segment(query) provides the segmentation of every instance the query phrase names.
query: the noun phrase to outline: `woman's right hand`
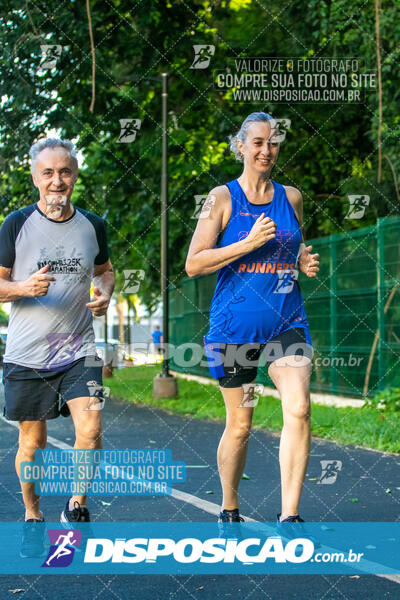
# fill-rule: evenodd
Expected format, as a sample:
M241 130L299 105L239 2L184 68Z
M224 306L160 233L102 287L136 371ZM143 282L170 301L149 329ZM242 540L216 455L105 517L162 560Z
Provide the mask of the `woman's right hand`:
M247 237L243 240L249 248L249 251L253 250L261 246L270 240L276 237L276 225L274 221L269 217L265 217L264 211L257 219Z

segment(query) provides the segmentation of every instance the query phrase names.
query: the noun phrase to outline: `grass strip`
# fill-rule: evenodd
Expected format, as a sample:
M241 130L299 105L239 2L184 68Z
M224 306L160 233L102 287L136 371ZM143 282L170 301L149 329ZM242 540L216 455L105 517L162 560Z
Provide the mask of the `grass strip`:
M141 405L151 405L174 413L201 419L221 421L225 421L225 408L219 388L213 385L204 385L198 382L178 378L178 398L153 399L153 379L161 370L160 366L138 366L114 371L113 377L104 380L104 384L109 387L112 396ZM339 443L364 447L392 453L400 453L400 412L382 412L374 408L365 407L361 408L346 407L341 408L312 404L311 427L312 435ZM261 398L254 411L253 425L264 430L279 432L282 427L282 414L280 400L270 395Z

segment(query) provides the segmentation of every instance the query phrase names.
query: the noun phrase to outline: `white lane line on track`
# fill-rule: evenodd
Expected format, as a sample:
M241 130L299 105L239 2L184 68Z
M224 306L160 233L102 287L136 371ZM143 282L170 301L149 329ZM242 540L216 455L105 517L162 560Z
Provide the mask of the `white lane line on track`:
M207 500L204 500L186 492L172 488L172 492L171 496L178 500L188 503L203 511L218 517L220 510L220 506ZM47 442L56 447L62 449L72 449L74 447L51 436L47 436ZM400 585L400 575L396 574L378 574L372 573L372 575L390 580ZM19 429L18 422L7 420L4 416L0 415L0 419L7 424ZM260 523L257 520L242 515L246 522ZM324 546L324 551L337 552L337 549ZM275 531L270 531L268 527L266 527L268 535L276 535ZM372 565L375 563L368 563Z
M172 488L172 492L171 496L178 500L189 503L198 508L206 512L215 516L218 516L220 512L220 506L216 504L206 500L204 500L186 492L185 492ZM248 522L257 522L257 521L249 517L242 516Z
M171 496L178 500L188 503L206 512L215 516L218 516L221 510L219 505L206 500L204 500L186 492L172 488ZM46 440L53 446L62 449L73 449L73 446L48 435ZM10 421L0 415L1 420L10 425L18 429L18 421ZM255 520L249 517L244 517L246 521L252 522L256 522Z

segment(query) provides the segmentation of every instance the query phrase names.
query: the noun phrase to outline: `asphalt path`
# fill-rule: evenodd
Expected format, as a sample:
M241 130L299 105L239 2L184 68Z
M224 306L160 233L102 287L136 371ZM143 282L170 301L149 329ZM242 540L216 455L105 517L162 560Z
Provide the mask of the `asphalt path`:
M338 600L396 598L400 596L400 577L391 579L370 575L351 576L345 575L272 575L201 575L184 576L168 575L61 576L57 575L5 575L0 577L0 600L12 598L35 600L44 599L71 600L80 596L90 600L159 600L216 599L266 600L286 598L296 600ZM103 448L166 448L171 450L174 461L184 461L187 466L187 478L184 483L174 484L175 495L162 497L91 497L88 504L93 521L215 521L221 499L221 494L216 462L216 449L223 430L223 424L174 415L159 409L140 406L114 399L106 403L103 413ZM299 513L307 521L397 521L400 514L399 466L400 457L314 439ZM251 436L245 473L250 478L242 480L240 488L240 507L243 514L258 521L274 521L280 505L280 478L278 458L279 436L255 429ZM0 521L22 521L24 512L18 481L14 469L14 460L18 439L18 431L14 424L0 420L0 483L3 500L0 504ZM71 418L61 418L48 422L49 447L65 444L73 446L74 436ZM316 484L321 474L321 459L342 461L342 468L335 483L328 485ZM41 507L47 521L57 521L66 501L63 497L43 497ZM14 595L10 590L25 590Z

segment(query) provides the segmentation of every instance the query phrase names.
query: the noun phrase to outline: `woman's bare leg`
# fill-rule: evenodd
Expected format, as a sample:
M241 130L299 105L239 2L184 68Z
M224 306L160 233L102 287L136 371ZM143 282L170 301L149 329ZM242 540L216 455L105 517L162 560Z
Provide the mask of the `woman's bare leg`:
M273 362L268 369L269 374L280 394L282 404L283 420L283 427L280 442L279 456L281 475L281 495L282 499L281 520L289 516L297 515L311 448L310 420L311 414L309 385L312 366L308 359L302 359L302 366L295 366L294 357L290 357L290 362L283 358Z
M223 494L222 510L232 510L238 507L238 488L245 466L253 413L254 408L241 406L244 395L243 386L234 388L226 388L220 387L225 402L226 410L226 424L225 429L220 441L217 454L218 466Z

